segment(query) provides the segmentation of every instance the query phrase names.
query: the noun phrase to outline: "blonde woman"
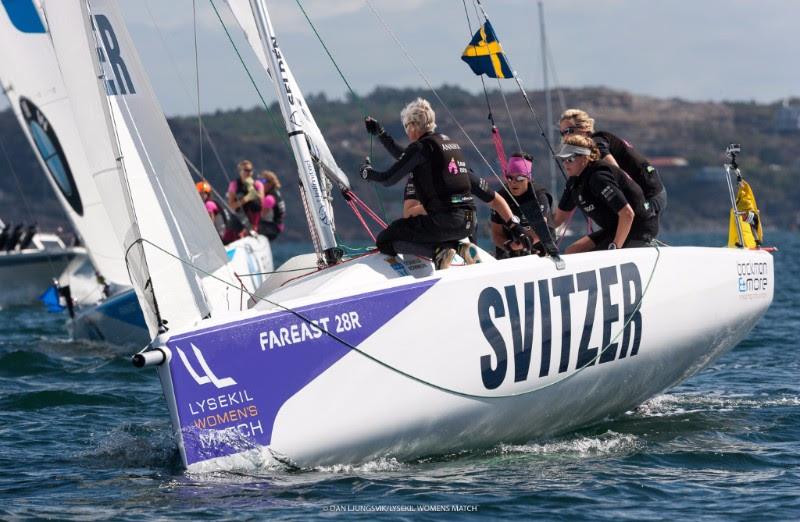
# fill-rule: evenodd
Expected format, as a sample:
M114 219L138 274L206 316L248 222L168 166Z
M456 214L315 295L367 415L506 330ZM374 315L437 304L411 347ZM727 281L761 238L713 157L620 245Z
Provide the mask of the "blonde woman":
M607 131L595 131L594 125L595 121L585 111L578 109L568 109L561 115L559 124L561 137L565 137L575 134L590 137L598 147L600 158L625 171L641 188L647 201L648 206L658 215L667 207L667 194L661 179L657 171L644 156L633 147L630 143Z
M415 196L420 202L426 213L402 218L394 221L377 236L376 244L381 253L390 256L405 253L433 257L438 269L448 268L455 254L455 249L460 239L473 235L475 227L475 209L470 192L470 182L466 160L459 144L442 134L436 133L435 114L428 101L418 97L401 111L401 120L407 136L412 143L398 155L399 159L386 171L377 170L368 162L361 166L361 175L363 179L391 186L413 174ZM371 132L369 120L366 129ZM378 122L372 121L379 128Z
M574 134L566 136L557 157L561 159L568 181L555 213L555 226L559 226L577 206L602 229L580 238L566 249L567 254L597 250L648 246L658 233L658 222L656 216L645 204L645 198L640 187L618 167L605 160L600 159L600 152L591 138L581 135Z
M286 210L285 203L280 190L281 184L275 172L268 170L263 170L260 175L260 181L263 186L265 196L263 199L261 220L259 224L259 232L272 240L276 239L280 233L284 230L284 218Z

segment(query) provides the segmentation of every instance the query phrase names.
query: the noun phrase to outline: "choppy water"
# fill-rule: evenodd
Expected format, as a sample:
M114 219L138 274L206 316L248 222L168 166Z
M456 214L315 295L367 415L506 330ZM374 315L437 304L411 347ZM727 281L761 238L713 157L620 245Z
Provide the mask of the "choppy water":
M327 467L301 473L278 468L249 473L186 474L181 468L155 372L134 370L127 359L106 346L69 342L61 318L31 307L0 310L0 518L111 519L175 518L188 519L223 519L282 518L303 520L340 513L362 518L438 519L459 508L461 516L552 519L688 519L800 519L800 276L800 237L795 233L771 233L768 238L781 249L774 257L778 284L773 306L747 339L705 372L619 419L559 438L411 462L381 460L358 466ZM720 236L668 236L673 244L716 244Z

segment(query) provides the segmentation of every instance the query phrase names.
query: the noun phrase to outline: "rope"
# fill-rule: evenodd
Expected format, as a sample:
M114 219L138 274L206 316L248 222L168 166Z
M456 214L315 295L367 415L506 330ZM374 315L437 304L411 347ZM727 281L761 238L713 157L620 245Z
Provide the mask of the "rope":
M244 292L254 301L262 301L291 314L308 324L314 326L333 339L351 350L360 354L378 365L420 384L448 394L471 399L499 399L525 396L556 385L574 377L587 368L594 365L625 331L640 309L651 284L660 260L661 251L655 244L656 256L653 266L641 295L629 316L615 336L610 339L607 345L598 350L597 355L581 367L559 379L530 390L500 395L490 395L476 394L464 392L436 384L400 369L367 353L328 330L315 325L313 321L298 311L282 304L256 295L244 288ZM129 248L140 242L149 244L158 250L174 258L195 270L224 284L241 291L240 287L202 269L149 241L143 238L139 238Z
M233 39L218 10L213 0L209 0L212 7L223 29L250 81L257 95L269 117L274 129L289 151L291 152L291 145L284 127L277 122L272 112L262 94L250 71Z
M295 0L302 13L333 65L355 101L364 117L368 116L369 114L364 105L363 100L354 90L336 61L325 42L307 13L300 0ZM370 186L378 201L385 222L386 218L386 212L382 197L376 184L372 183ZM369 156L373 156L373 135L369 136Z
M539 128L542 137L553 159L555 159L555 152L535 109L525 90L519 77L512 66L511 61L507 53L506 54L506 59L511 70L514 71L513 77L517 84L521 93L529 108ZM488 16L481 3L481 0L475 0L476 3L484 17L488 22ZM560 162L556 161L556 163L565 181L567 180L567 177Z
M493 113L489 98L488 93L483 75L480 75L479 77L481 81L484 95L487 106L488 112L488 118L493 128L495 127L495 122L493 117ZM474 34L470 18L468 9L466 4L466 0L461 0L465 11L465 15L469 31L469 38L472 38Z
M373 220L384 229L388 227L385 221L384 221L368 206L354 193L351 190L346 196L353 199L355 203L362 207Z
M149 0L145 0L144 5L150 20L157 32L162 46L172 64L171 70L175 73L179 84L188 98L190 95L187 83L181 75L179 68L168 46L156 19L151 12L149 5ZM203 123L202 130L220 168L228 183L232 180L230 173L222 161L214 141L205 125Z
M507 101L500 79L498 79L498 87L506 109L519 151L523 151L524 150L521 145L521 143L514 120Z
M348 205L352 210L373 241L373 242L377 240L361 214L353 200L347 202Z

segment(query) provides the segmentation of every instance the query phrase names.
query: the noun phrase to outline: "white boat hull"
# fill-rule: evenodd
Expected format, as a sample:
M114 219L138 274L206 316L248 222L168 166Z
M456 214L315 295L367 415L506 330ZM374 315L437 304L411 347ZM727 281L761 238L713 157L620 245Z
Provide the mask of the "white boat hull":
M114 344L121 347L142 347L148 344L151 340L144 317L135 292L130 288L118 292L111 297L80 306L69 326L73 338ZM226 248L231 268L240 278L247 289L232 306L247 302L248 294L256 289L273 269L272 255L269 240L263 236L249 236L229 244ZM84 290L82 294L98 297L102 295L102 290L99 286L97 290L88 292ZM238 281L229 281L234 286L240 285Z
M73 259L86 255L85 250L81 248L67 248L60 250L47 251L41 250L29 250L0 253L0 306L18 305L35 303L37 298L52 284L54 279L58 279Z
M549 436L618 415L696 373L739 342L765 312L772 300L774 279L771 256L766 252L707 248L651 248L566 256L567 270L558 271L550 260L528 257L431 273L429 267L392 267L379 255L369 256L290 282L268 296L296 314L268 305L232 322L220 318L204 321L203 328L159 339L170 361L159 368L184 462L192 471L227 468L260 462L265 455L305 466L358 462L386 456L408 459ZM339 339L308 325L311 320Z

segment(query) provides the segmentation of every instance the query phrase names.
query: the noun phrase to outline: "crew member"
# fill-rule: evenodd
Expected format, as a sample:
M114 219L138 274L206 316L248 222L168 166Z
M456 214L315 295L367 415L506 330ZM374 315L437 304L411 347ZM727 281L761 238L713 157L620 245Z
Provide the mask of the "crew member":
M260 181L264 189L265 196L262 205L262 212L258 230L260 234L267 236L271 240L275 240L284 229L284 219L286 206L280 190L281 184L277 176L273 171L267 170L262 170L260 177Z
M448 269L455 254L458 241L473 234L476 226L475 209L470 191L469 171L460 145L444 134L435 133L435 114L428 101L418 97L403 109L400 116L407 135L411 143L399 156L398 160L386 171L378 171L367 161L361 168L361 175L363 179L389 185L395 184L413 173L416 195L427 214L404 217L394 221L378 235L376 243L380 252L389 256L405 253L433 257L437 269Z
M196 183L196 188L204 204L204 206L211 220L216 224L216 219L220 212L219 206L217 204L211 197L212 189L210 184L206 181L200 181Z
M253 229L257 229L262 208L262 203L265 196L263 184L253 178L253 164L247 160L239 161L238 168L238 178L229 184L227 195L228 203L232 210L244 212Z
M500 193L522 225L523 229L530 230L535 242L534 248L543 255L556 248L553 244L551 249L544 248L543 244L553 243L552 239L555 235L555 231L549 224L553 221L551 213L552 197L545 189L532 180L532 157L528 154L523 152L513 153L508 163L505 174L506 184L504 188ZM501 259L530 254L533 249L526 249L510 234L507 220L492 211L491 218L492 238L496 248L496 258ZM542 230L543 225L548 235L542 241L539 235ZM534 221L542 221L538 226L534 226Z
M598 148L590 137L574 134L566 136L557 156L562 159L563 165L569 179L556 211L554 220L555 226L559 226L578 205L589 218L603 228L579 239L567 248L566 254L596 250L648 246L658 233L658 221L652 210L647 208L642 190L624 171L605 160L601 160Z
M666 190L657 171L644 156L635 149L630 143L607 131L594 131L594 120L585 111L578 109L568 109L560 116L560 132L563 137L575 134L591 137L597 146L600 153L600 158L622 169L639 185L643 192L648 206L659 216L667 206L667 195Z
M468 169L471 194L489 205L497 219L502 219L507 228L513 245L520 249L530 246L530 242L508 204L499 194L489 187L488 183L485 179L480 177L472 170ZM403 212L403 218L426 214L425 208L418 198L413 173L409 175L404 191ZM367 117L365 121L367 132L378 137L383 146L396 160L405 152L375 119ZM470 236L470 243L460 242L457 251L467 265L480 262L478 251L474 246L475 240Z

